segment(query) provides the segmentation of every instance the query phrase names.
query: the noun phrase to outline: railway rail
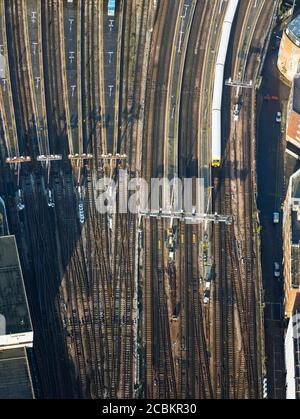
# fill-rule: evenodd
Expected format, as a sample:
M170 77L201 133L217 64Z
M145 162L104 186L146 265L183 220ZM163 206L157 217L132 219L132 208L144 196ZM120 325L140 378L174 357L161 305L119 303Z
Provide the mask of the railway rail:
M26 153L33 158L51 153L62 155L62 160L53 163L46 179L43 166L33 163L21 170L17 186L14 177L5 173L4 189L13 232L17 235L37 336L37 354L43 377L43 386L48 397L105 398L255 398L261 395L261 373L258 298L259 293L253 236L257 227L253 218L256 208L253 196L254 156L254 124L248 117L255 111L255 91L243 92L244 101L238 124L224 117L225 149L223 167L214 179L215 208L221 213L234 215L234 226L214 226L215 272L211 274L210 254L207 250L209 231L205 226L187 225L180 221L143 219L141 232L138 216L129 213L101 214L98 207L97 181L107 175L115 181L123 171L131 177L142 175L148 182L153 177L176 175L180 177L204 177L206 190L205 207L210 208L209 188L211 184L209 148L212 89L211 71L214 66L226 1L172 1L150 2L146 0L118 1L114 20L104 14L108 0L76 0L71 4L57 0L0 1L0 39L6 63L6 78L0 82L0 110L4 140L0 147L1 159ZM267 1L251 0L242 4L236 25L230 69L234 78L249 78L256 73L258 49L263 48L263 27L268 25ZM80 171L67 156L89 152L94 158L80 163ZM18 185L24 196L24 209L16 208L14 194ZM103 158L108 152L126 154L127 160ZM236 99L233 92L225 92L228 110ZM126 193L118 187L117 198ZM54 200L49 203L49 189Z
M257 232L257 226L254 220L256 208L254 200L254 187L255 169L253 165L255 153L253 137L255 138L255 122L248 115L254 115L255 90L239 91L234 89L228 96L226 106L230 106L238 100L241 105L239 120L234 122L230 114L230 121L224 123L224 132L228 140L225 146L223 167L218 178L215 178L216 200L216 209L232 212L235 224L231 227L214 226L215 240L216 286L214 301L216 313L215 320L215 356L218 374L215 375L216 394L223 398L261 398L262 381L261 348L259 347L261 340L259 324L261 324L259 305L260 293L255 258L255 242L253 238ZM269 18L266 2L253 2L240 5L246 8L243 14L247 17L243 22L238 18L235 30L236 35L232 54L232 74L235 79L251 79L256 73L256 68L259 63L255 53L251 53L250 45L257 44L258 48L263 48L263 28Z

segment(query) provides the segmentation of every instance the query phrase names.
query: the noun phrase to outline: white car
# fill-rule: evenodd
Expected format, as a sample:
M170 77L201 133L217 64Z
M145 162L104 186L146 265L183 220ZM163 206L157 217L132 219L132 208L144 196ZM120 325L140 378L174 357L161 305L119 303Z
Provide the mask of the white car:
M282 118L281 117L281 112L277 112L276 115L276 121L277 123L281 123Z
M275 278L279 278L280 276L280 269L279 264L278 262L274 262L274 276Z
M278 224L279 222L279 214L278 212L274 212L273 215L273 222L274 224Z

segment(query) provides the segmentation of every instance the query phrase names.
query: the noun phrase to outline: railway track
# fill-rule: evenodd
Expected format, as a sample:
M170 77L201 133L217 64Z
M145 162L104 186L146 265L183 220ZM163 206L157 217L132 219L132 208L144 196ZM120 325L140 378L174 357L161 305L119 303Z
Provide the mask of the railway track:
M180 339L184 344L185 349L182 353L184 368L180 369L183 373L181 397L213 398L212 374L210 364L210 306L204 303L204 296L207 283L211 284L211 278L207 279L206 274L207 267L204 261L204 238L206 230L204 225L186 225L184 228L180 227L180 235L179 284L181 291L179 301L185 302L181 309L186 311L182 314L183 325ZM208 187L210 179L207 170L208 163L206 155L199 151L205 148L205 139L202 132L204 126L203 107L203 91L209 97L206 73L212 64L208 59L210 48L207 44L212 43L212 33L218 40L217 20L222 18L223 10L218 2L197 3L194 13L183 74L183 79L181 95L181 104L179 124L179 174L180 178L201 176L205 178L205 187ZM200 114L202 123L199 125ZM212 55L211 61L215 60Z
M13 102L10 107L16 106L18 111L14 113L16 120L16 129L18 133L18 148L28 155L36 155L38 152L38 141L36 127L36 115L33 102L33 91L30 65L28 53L22 53L27 51L25 25L23 17L25 13L22 2L5 2L5 21L2 22L6 25L6 34L7 42L11 47L8 51L13 89L12 90ZM18 26L20 29L19 34L13 29Z
M159 286L156 270L158 259L161 264L159 268L162 272L158 275L164 276L164 242L163 233L164 229L162 221L146 221L144 225L144 251L145 251L143 291L143 340L145 344L144 364L145 368L145 397L167 397L169 390L167 383L170 375L164 371L166 367L164 352L169 349L164 327L168 327L168 318L163 320L161 312L165 308L161 307L162 301L164 289L164 282L162 278ZM162 140L164 131L164 114L160 109L165 109L167 90L168 74L164 69L163 63L168 62L171 53L170 42L179 11L178 4L174 5L169 2L158 3L157 19L152 36L152 53L150 57L146 87L145 113L148 117L144 124L143 156L150 155L154 152L156 157L152 165L149 161L142 161L143 177L148 180L152 177L158 177L163 174L163 144ZM167 29L164 24L167 15L169 19L170 25ZM161 232L159 238L154 236L156 229Z
M100 7L98 1L90 0L88 2L84 2L82 18L83 32L85 35L82 47L83 64L82 68L83 104L83 119L85 122L83 126L83 137L87 152L93 154L94 158L94 169L96 172L100 164L99 157L105 152L101 130L102 121L100 97L100 85L99 54L94 53L100 49L99 31Z
M64 103L61 93L63 90L63 84L61 68L61 56L59 48L52 47L60 44L60 34L58 30L58 1L46 1L41 4L42 25L41 23L43 46L44 44L43 54L45 85L46 107L48 112L47 116L49 140L49 146L50 152L61 154L65 159L69 153L69 147L67 137Z
M52 165L49 179L56 207L49 206L44 170L34 164L22 169L20 182L25 198L24 213L10 209L15 232L21 245L27 283L32 304L34 324L38 331L37 350L43 375L43 384L49 397L112 398L254 398L260 396L261 367L259 359L257 298L258 290L253 235L255 231L253 189L253 145L254 129L248 115L255 110L254 92L245 94L242 112L238 128L233 130L231 120L224 123L230 140L226 143L224 166L215 182L215 198L217 211L234 215L234 227L214 227L215 253L215 283L211 280L210 303L204 302L209 266L201 257L207 232L202 226L178 224L173 225L175 256L168 250L169 224L162 220L143 220L143 233L138 232L138 216L119 212L111 216L99 213L95 182L108 174L114 180L124 168L131 177L142 174L146 180L166 174L166 164L171 161L167 174L177 174L181 177L204 176L210 186L209 160L208 156L210 124L206 109L210 107L212 86L210 76L215 56L211 48L218 45L220 24L224 11L223 2L188 1L191 11L183 35L183 14L187 13L185 2L159 1L156 9L145 0L118 3L118 23L115 97L113 106L109 101L105 78L109 78L108 61L104 54L110 38L103 13L108 1L75 1L76 21L71 38L69 33L72 17L66 1L50 0L41 3L36 30L40 40L38 51L39 73L43 79L37 92L33 68L34 53L29 47L32 35L25 1L1 1L1 39L5 47L6 36L12 48L5 55L12 80L6 91L1 84L0 107L7 155L57 153L63 155L63 161ZM251 48L254 44L261 48L262 26L268 21L266 2L259 1L254 12L254 0L243 4L244 17L237 23L231 68L235 77L251 77L256 68L256 57ZM68 153L93 153L93 161L81 165L81 178L75 180ZM127 163L110 164L100 156L110 151L128 155ZM11 201L16 184L4 186ZM140 250L142 268L137 263L137 240L142 242ZM84 222L79 221L79 203L83 204ZM75 57L68 56L73 43L76 47ZM137 306L142 307L140 319L137 315ZM119 85L121 79L127 79L129 84ZM231 105L233 94L226 99ZM106 117L112 110L110 123ZM177 93L174 104L172 92ZM182 51L178 53L180 38ZM170 72L166 64L172 62Z
M2 127L5 140L5 147L4 154L8 157L19 156L19 151L18 136L15 117L15 112L13 102L12 91L11 74L8 47L6 25L5 4L4 0L1 0L0 4L1 10L1 32L0 30L1 44L3 49L2 52L4 56L5 67L5 83L3 79L1 84L0 97L0 106L2 122Z
M215 377L217 396L224 398L261 398L262 370L260 356L261 351L259 344L261 340L260 331L258 326L261 322L259 309L257 310L260 293L255 258L255 242L253 238L257 233L254 218L256 207L254 199L254 189L255 169L253 165L255 158L255 132L253 120L249 115L255 115L255 90L242 91L233 89L226 106L237 103L241 105L241 114L239 121L231 122L225 122L224 130L229 141L225 144L224 163L219 180L215 178L216 197L221 200L216 202L216 208L222 212L231 211L235 222L232 227L215 226L214 232L215 236L216 290L215 306L216 312L215 341L217 370L222 372ZM233 43L232 62L233 79L249 80L255 77L258 63L256 53L250 53L253 44L262 49L264 36L262 29L268 19L267 5L264 1L254 2L240 5L246 8L244 12L245 20L238 19L235 30L237 34Z

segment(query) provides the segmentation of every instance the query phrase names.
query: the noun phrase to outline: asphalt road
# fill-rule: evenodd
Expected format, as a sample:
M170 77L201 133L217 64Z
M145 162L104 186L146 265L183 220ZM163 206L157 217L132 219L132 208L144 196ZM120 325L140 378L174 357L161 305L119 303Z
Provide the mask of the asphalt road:
M281 266L281 278L278 280L274 278L274 262L282 263L282 217L281 206L285 197L286 186L285 175L289 176L296 169L297 161L293 157L286 155L284 134L285 114L284 110L289 96L289 88L280 81L279 74L276 66L278 50L271 50L266 61L261 89L258 96L258 109L261 104L258 120L257 171L258 175L258 207L260 211L262 258L262 267L264 288L265 314L265 339L268 388L268 398L285 398L284 333L283 284L283 274ZM280 224L273 225L273 211L280 212ZM283 114L283 121L282 126L275 121L276 113L281 110ZM263 100L265 95L277 96L280 100Z

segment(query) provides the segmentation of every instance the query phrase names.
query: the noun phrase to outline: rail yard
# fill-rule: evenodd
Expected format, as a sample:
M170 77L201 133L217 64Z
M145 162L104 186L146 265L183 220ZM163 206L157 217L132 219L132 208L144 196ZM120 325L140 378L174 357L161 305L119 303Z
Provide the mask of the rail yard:
M123 399L252 399L264 397L263 385L267 372L264 324L264 293L261 266L259 213L256 202L258 192L256 171L257 95L261 83L264 60L278 11L279 1L273 0L0 0L0 159L1 231L16 237L34 331L34 346L41 398ZM188 209L178 195L179 181L190 179L193 193L200 178L203 192ZM154 178L172 182L169 188L161 181L157 208L142 206L144 184L152 185ZM133 191L137 193L136 211L127 210Z

